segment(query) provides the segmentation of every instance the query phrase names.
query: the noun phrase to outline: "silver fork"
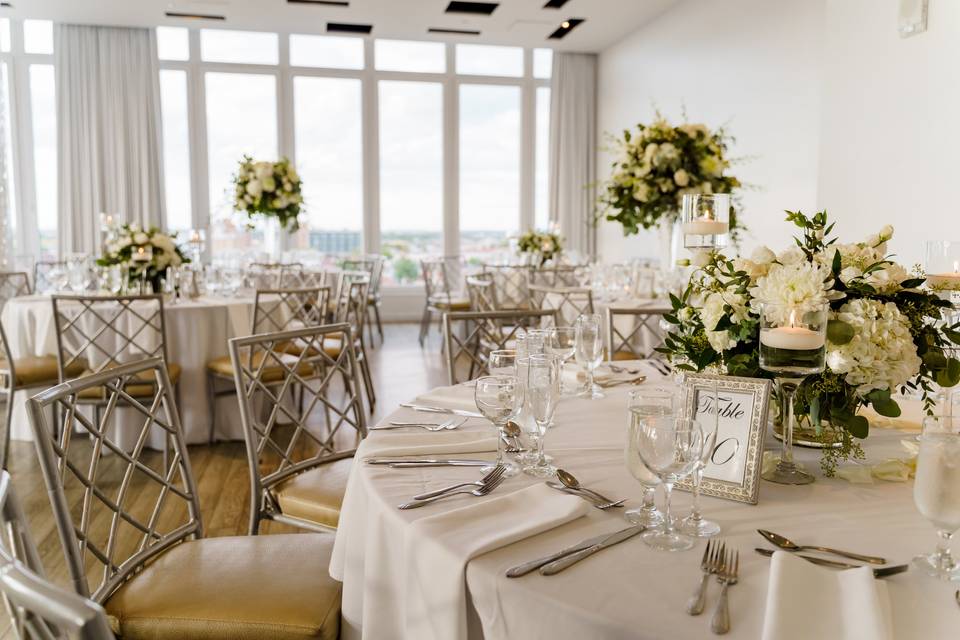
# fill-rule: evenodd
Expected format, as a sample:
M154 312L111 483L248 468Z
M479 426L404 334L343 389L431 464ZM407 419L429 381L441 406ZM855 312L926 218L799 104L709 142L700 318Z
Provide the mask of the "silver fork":
M716 634L726 634L730 628L729 608L727 595L729 586L737 583L738 579L739 557L739 551L733 550L724 555L722 566L718 572L718 579L722 584L720 597L715 611L711 621L711 630Z
M686 612L690 615L695 616L701 614L705 606L705 600L708 583L711 576L716 574L719 562L718 558L722 556L725 549L725 545L714 544L714 540L708 540L705 549L701 562L702 577L698 588L688 601L686 608Z
M506 471L505 465L498 465L478 481L456 484L433 491L420 494L413 497L413 500L425 500L454 490L459 488L473 486L481 487L501 477Z
M435 432L439 431L456 429L466 421L465 417L459 422L453 419L440 423L428 423L408 422L392 421L387 425L382 425L370 428L370 430L383 430L412 427L422 428L428 431Z
M481 487L476 488L472 490L463 490L450 492L424 500L416 500L399 505L398 509L408 509L417 508L447 497L463 494L471 494L475 496L480 497L487 495L506 479L502 476L496 480Z

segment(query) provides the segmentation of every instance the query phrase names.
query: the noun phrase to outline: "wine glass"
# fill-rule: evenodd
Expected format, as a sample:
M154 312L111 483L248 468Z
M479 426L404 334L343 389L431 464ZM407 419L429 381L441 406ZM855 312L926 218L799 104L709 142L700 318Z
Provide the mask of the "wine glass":
M561 371L561 375L566 362L574 355L576 348L576 331L575 327L555 327L550 330L547 343L546 352L561 359L559 364ZM563 381L561 376L560 392L563 396L565 391Z
M549 342L550 329L529 329L526 333L526 351L527 355L541 355L545 353Z
M921 437L914 487L914 502L919 512L934 525L940 538L936 551L931 554L914 557L913 565L928 574L943 580L960 580L960 567L951 554L949 547L953 535L960 527L960 435L960 416L938 416L925 418Z
M701 455L703 446L703 434L696 420L687 417L667 416L641 416L637 428L636 446L641 462L659 478L664 488L665 501L663 515L664 519L662 527L646 531L643 535L645 542L656 550L680 551L694 547L694 539L676 530L671 519L671 495L674 484L692 472Z
M590 399L599 399L606 397L594 382L594 374L595 370L602 360L603 356L601 322L599 314L585 314L578 317L575 326L576 331L575 352L577 362L586 371L587 379L586 388L578 395Z
M487 367L489 375L516 375L516 366L517 354L516 350L509 349L491 350L488 359Z
M759 362L761 369L774 373L781 409L783 423L782 455L775 469L761 475L766 480L782 484L808 484L814 482L814 477L796 465L793 460L794 403L796 392L806 376L823 372L825 367L825 344L828 313L829 307L825 304L810 308L802 308L761 302L760 317L760 353Z
M526 392L529 405L537 430L535 438L537 448L536 455L524 468L524 472L535 477L553 477L557 470L544 456L544 441L546 432L552 421L560 393L560 360L553 355L530 355L527 360L527 377Z
M497 440L497 458L496 463L483 468L482 471L488 472L494 469L495 465L502 465L506 468L505 477L511 477L519 473L518 465L504 458L504 427L508 421L515 419L518 415L524 402L524 388L516 376L502 376L498 375L481 377L477 381L475 389L475 402L479 411L499 429L499 436Z
M716 381L708 388L689 389L688 392L695 394L694 401L694 414L701 426L705 428L702 454L698 460L693 472L693 497L691 513L680 522L680 529L683 533L695 537L709 537L719 534L721 529L718 523L703 518L700 509L700 489L704 471L711 458L715 449L718 434L719 422L719 406L718 385Z
M628 409L630 417L627 429L627 441L625 449L625 464L631 474L643 487L643 498L641 507L624 512L624 517L632 523L649 527L658 526L663 522L663 516L655 506L655 496L656 488L660 483L659 477L654 474L641 462L637 449L637 430L645 417L652 416L669 417L675 414L675 396L670 390L658 388L631 390L628 401Z

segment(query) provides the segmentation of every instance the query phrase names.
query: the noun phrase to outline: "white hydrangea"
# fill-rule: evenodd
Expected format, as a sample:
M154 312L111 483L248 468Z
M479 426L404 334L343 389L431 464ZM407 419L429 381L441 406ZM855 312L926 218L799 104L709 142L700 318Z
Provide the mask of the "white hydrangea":
M844 345L828 345L827 356L827 366L835 373L844 375L844 381L855 387L862 397L876 389L886 389L893 391L918 373L921 362L911 335L908 321L900 312L895 304L866 299L858 299L845 304L832 316L851 325L855 332L852 340Z
M728 291L723 292L709 292L704 301L700 313L708 342L715 351L720 352L731 349L737 345L739 340L733 336L725 329L718 331L714 330L719 322L726 314L724 310L725 305L729 305L732 309L730 313L732 322L737 323L745 319L749 312L745 296Z
M829 276L829 271L819 264L805 261L788 264L773 264L766 275L758 279L754 287L750 288L751 304L758 312L761 303L775 304L803 311L815 309L828 302L830 285L825 283Z
M885 243L889 236L883 235L888 231L885 227L881 232L862 243L840 244L818 257L818 261L824 264L830 264L837 250L841 257L841 270L838 277L844 284L848 284L853 280L862 277L864 282L872 286L882 293L891 293L899 290L901 282L913 276L900 264L893 262L886 263L883 268L872 271L864 277L864 272L873 265L885 260ZM892 234L892 229L888 232Z

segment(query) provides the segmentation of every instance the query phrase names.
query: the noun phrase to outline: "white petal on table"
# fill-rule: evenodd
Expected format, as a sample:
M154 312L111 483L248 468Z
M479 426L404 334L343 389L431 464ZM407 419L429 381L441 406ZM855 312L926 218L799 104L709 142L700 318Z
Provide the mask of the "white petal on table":
M892 623L887 585L874 578L871 568L865 567L840 571L818 566L783 551L777 551L772 557L762 640L807 640L811 638L831 638L837 640L892 640ZM736 624L736 610L731 608L731 621Z
M586 514L589 506L577 497L560 494L539 483L522 490L490 499L464 498L476 501L463 507L418 520L405 530L404 547L407 563L407 588L404 593L406 613L402 637L412 640L444 640L467 637L467 612L465 570L470 559L562 525Z
M491 429L482 431L448 431L432 433L389 433L377 432L375 436L365 440L360 453L360 457L409 456L445 454L458 454L492 452L497 450L497 438Z

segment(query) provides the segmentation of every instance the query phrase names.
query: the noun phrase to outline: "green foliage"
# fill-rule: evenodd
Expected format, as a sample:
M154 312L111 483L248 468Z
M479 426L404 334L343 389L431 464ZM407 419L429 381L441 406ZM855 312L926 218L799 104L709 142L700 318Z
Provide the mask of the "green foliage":
M520 254L529 254L533 256L537 259L539 268L550 260L559 257L563 250L563 238L558 234L550 232L538 232L534 230L530 230L521 235L518 239L517 249Z
M397 259L393 262L394 276L398 283L411 282L415 281L419 275L419 269L417 263L408 257L404 256Z

